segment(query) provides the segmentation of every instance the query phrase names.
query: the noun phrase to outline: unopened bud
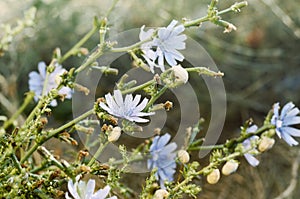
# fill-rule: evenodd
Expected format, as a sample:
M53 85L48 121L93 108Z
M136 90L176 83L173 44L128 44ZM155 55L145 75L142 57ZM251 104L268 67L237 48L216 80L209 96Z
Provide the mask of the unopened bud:
M179 150L177 154L179 161L184 164L188 163L190 159L189 153L185 150Z
M239 165L237 161L235 160L230 160L226 162L222 169L222 174L225 175L229 175L235 172L237 169Z
M88 55L89 51L87 48L80 48L79 51L81 55Z
M263 136L261 139L261 140L258 147L259 151L262 152L266 151L272 148L275 142L276 141L272 138L268 138L270 137Z
M211 173L207 175L207 182L210 184L215 184L219 181L220 177L220 173L219 169L214 169Z
M166 190L162 189L160 189L156 191L153 197L153 199L162 199L167 198L169 194Z
M176 66L173 66L172 68L174 72L174 75L176 79L175 81L177 82L181 82L185 84L188 81L189 75L186 69L184 69L180 64Z
M89 155L89 152L86 150L80 150L78 155L78 159L81 160L85 157Z
M121 128L117 126L118 127L114 127L110 133L109 131L108 137L108 141L110 142L114 142L118 140L121 134Z

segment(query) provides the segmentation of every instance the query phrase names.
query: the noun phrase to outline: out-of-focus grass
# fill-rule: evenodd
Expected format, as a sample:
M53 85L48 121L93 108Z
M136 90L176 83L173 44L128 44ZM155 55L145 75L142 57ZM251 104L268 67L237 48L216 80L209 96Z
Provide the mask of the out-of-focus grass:
M279 101L283 103L292 100L295 104L300 105L300 74L299 61L300 39L296 36L300 22L299 4L296 0L288 1L273 0L271 5L265 0L254 0L249 2L249 6L243 9L241 14L229 14L223 17L238 26L237 31L229 34L223 34L223 29L206 23L199 30L193 29L189 30L189 34L201 44L211 55L221 71L226 73L223 79L225 85L228 99L227 118L221 140L237 135L240 125L251 116L258 123L262 122L266 113L271 107L273 103ZM0 5L1 10L0 17L0 22L13 22L15 17L21 17L23 11L33 5L38 8L36 29L29 29L13 43L10 50L0 61L0 73L6 77L7 84L12 87L8 98L17 105L27 90L28 73L36 68L39 61L50 61L52 52L56 47L60 47L63 53L68 49L87 31L92 27L92 19L95 15L99 16L104 14L112 1L105 0L89 0L85 1L75 0L35 0L20 2L16 0L1 0ZM298 155L298 147L291 148L281 141L271 151L261 156L261 164L256 168L252 168L241 158L241 166L236 174L228 177L223 177L217 185L206 185L203 178L204 190L198 198L237 198L241 199L256 198L266 199L273 198L281 193L289 186L291 177L291 168ZM152 26L166 26L173 18L179 20L184 17L190 19L204 15L209 1L157 0L150 1L142 0L122 0L110 17L111 34L132 28L138 28L143 25ZM203 117L209 118L209 97L201 94L199 97L205 102L200 105ZM84 58L72 58L65 62L64 67L78 66ZM97 45L98 36L96 36L85 46L90 49ZM65 118L71 117L71 108L66 108L63 112ZM297 187L290 198L300 198L300 192ZM226 7L235 1L220 1L220 7ZM286 15L278 15L278 6L282 12ZM56 117L60 120L61 112L57 112ZM140 187L140 183L130 185L133 187ZM199 89L205 90L205 85L200 85ZM290 21L287 17L291 18L293 26Z

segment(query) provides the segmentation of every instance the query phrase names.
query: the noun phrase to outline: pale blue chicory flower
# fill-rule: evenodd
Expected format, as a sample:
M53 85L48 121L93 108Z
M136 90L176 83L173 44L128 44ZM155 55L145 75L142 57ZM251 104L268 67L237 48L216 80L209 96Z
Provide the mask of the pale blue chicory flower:
M105 95L106 102L107 104L100 102L99 106L108 112L108 113L117 117L126 119L127 120L142 123L148 122L150 120L146 119L140 117L156 114L153 112L148 112L150 113L142 112L143 110L146 106L148 102L148 98L144 98L142 102L139 104L141 97L141 95L137 95L133 98L133 94L126 94L124 102L123 99L122 94L120 90L114 90L114 96L113 96L109 93Z
M297 145L298 145L298 143L292 136L296 137L300 137L300 130L289 126L291 125L300 124L300 117L296 115L298 115L300 111L299 110L292 102L288 102L282 109L280 115L279 112L279 103L274 104L273 109L274 114L272 117L271 122L276 128L276 132L279 137L279 138L283 138L290 146Z
M185 34L181 34L185 29L183 25L175 26L178 22L174 19L167 27L159 28L157 33L157 37L156 37L151 41L145 43L141 45L141 49L143 52L143 56L149 65L151 72L154 73L154 67L158 67L163 71L165 70L164 63L165 58L167 62L170 66L177 66L177 61L183 61L184 57L178 50L182 50L186 47L184 42L187 38ZM153 36L154 30L150 28L148 31L144 31L145 26L142 26L141 31L139 37L141 41L151 38Z
M107 197L109 193L110 189L110 188L108 185L102 189L101 189L94 193L95 185L95 180L93 179L89 179L87 183L84 181L79 180L80 176L78 175L76 178L76 180L74 184L72 180L69 180L68 183L68 190L71 195L71 198L66 192L65 197L67 199L117 199L117 197L115 196L108 198Z
M243 145L245 151L249 151L248 153L244 154L244 156L248 162L251 166L255 167L259 165L259 160L257 160L254 156L254 154L258 153L258 151L252 147L252 142L256 142L259 138L259 137L254 135L247 139L243 141L242 145ZM247 128L246 133L252 133L256 131L257 131L258 127L255 125L250 126L252 127Z
M35 101L38 101L42 94L43 90L44 84L46 77L46 66L45 62L39 62L38 65L38 69L39 73L35 71L29 73L29 90L34 92L35 94L35 98L34 96ZM58 85L60 81L60 76L66 71L62 66L57 64L54 71L48 75L48 78L46 88L44 89L45 93L43 93L45 95L51 91L52 89L57 88ZM72 95L72 91L69 87L64 87L60 89L58 93L62 95L65 95L65 98L70 99ZM49 104L52 106L57 106L57 102L58 101L54 100Z
M168 133L162 136L156 136L154 139L150 148L150 151L151 157L147 162L148 169L152 169L157 168L157 171L155 175L157 180L159 180L161 188L165 189L164 183L167 179L168 182L173 181L173 176L176 170L176 164L175 160L176 156L175 149L177 148L177 144L173 143L167 144L171 137Z

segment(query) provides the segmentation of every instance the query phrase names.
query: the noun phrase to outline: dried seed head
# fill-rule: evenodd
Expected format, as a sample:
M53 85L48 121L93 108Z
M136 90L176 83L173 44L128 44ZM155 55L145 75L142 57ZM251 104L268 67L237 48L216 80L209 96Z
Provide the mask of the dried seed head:
M172 109L173 105L174 104L170 101L166 101L163 106L164 106L165 110L168 111L171 109Z

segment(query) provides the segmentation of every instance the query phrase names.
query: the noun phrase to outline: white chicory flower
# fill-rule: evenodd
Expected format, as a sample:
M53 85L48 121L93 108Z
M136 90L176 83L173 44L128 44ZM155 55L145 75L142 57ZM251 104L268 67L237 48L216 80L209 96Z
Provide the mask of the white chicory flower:
M279 138L283 138L286 142L288 145L292 146L300 144L292 137L300 137L300 130L296 128L292 127L292 125L295 125L300 124L300 117L296 115L300 114L300 110L291 102L290 102L283 106L283 107L280 114L279 112L279 108L280 109L279 103L274 104L273 111L274 111L274 115L272 117L271 122L276 128L276 134L277 134Z
M151 72L154 73L154 67L158 67L163 71L165 70L164 63L165 58L167 62L170 66L177 66L177 61L183 61L184 57L178 50L182 50L186 47L184 42L187 38L185 34L181 34L185 29L183 25L175 26L179 21L173 20L167 27L159 28L157 33L157 37L155 37L152 41L142 44L141 48L143 52L143 56L149 65ZM153 29L147 30L149 31L144 31L145 26L142 26L141 31L139 37L141 41L149 39L155 34Z
M45 94L49 93L52 89L57 88L60 82L60 76L66 71L62 66L57 64L54 71L48 75L47 83L43 89L45 83L46 77L46 66L45 62L39 62L38 65L38 69L39 73L35 71L30 72L29 75L29 90L34 92L35 93L35 97L34 98L36 102L42 94L46 95ZM72 91L69 87L64 87L60 89L58 93L66 96L64 97L70 99L72 95ZM50 105L54 107L55 106L57 106L57 101L53 100ZM44 93L42 93L44 88Z
M87 183L78 179L80 178L79 174L76 178L76 180L74 184L72 180L69 180L68 183L68 190L71 195L70 197L68 193L65 194L65 198L68 199L117 199L117 197L115 196L107 198L108 195L110 191L110 187L108 185L102 189L99 190L94 193L95 185L95 180L91 179L89 179Z
M122 94L120 90L114 90L114 98L110 93L105 95L106 102L107 104L100 102L100 107L107 111L108 113L117 117L126 119L127 120L142 123L148 122L150 120L146 119L140 117L147 116L149 116L155 114L154 112L148 112L150 113L142 112L143 110L146 106L148 102L148 98L144 98L142 102L139 104L141 97L141 95L136 95L133 99L133 95L131 94L126 95L125 100L123 100L123 98Z

